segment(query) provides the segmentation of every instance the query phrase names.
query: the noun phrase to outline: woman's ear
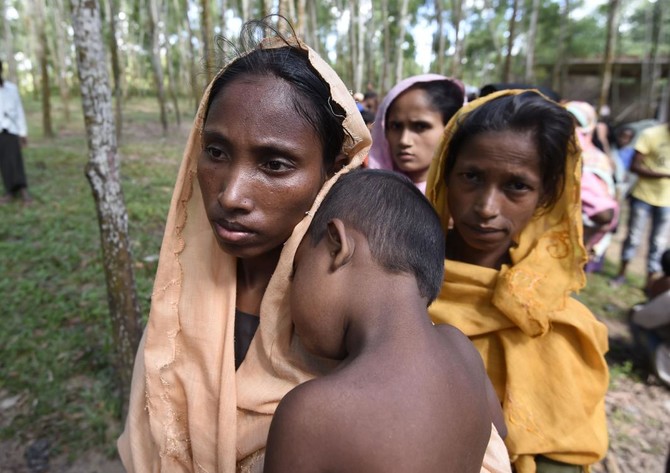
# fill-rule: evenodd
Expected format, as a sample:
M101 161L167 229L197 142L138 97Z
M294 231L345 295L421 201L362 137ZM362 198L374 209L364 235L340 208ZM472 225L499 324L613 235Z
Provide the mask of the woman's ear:
M327 242L331 257L331 268L334 271L344 266L350 261L353 256L355 248L355 244L353 238L347 234L346 226L342 220L335 218L328 222L327 227Z
M345 154L341 153L336 156L336 157L331 167L328 172L328 177L331 177L338 172L348 164L348 158Z

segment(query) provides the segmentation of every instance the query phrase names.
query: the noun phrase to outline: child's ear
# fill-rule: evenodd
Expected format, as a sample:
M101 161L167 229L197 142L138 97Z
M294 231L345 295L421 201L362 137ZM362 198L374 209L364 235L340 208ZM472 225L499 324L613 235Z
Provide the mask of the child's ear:
M354 254L355 244L353 239L347 233L345 224L339 219L335 218L328 222L327 227L327 241L332 261L331 266L334 271L345 265L350 261Z

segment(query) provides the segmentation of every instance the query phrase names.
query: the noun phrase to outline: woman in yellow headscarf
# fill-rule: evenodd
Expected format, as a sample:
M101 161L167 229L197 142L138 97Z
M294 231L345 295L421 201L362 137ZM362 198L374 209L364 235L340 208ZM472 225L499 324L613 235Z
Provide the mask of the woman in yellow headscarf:
M609 373L604 357L608 345L606 327L584 306L570 296L585 284L583 266L587 258L582 241L580 191L581 159L574 135L574 121L564 108L533 91L503 91L475 101L465 106L449 123L430 170L426 195L439 213L447 238L444 282L441 293L429 310L434 323L451 323L469 336L482 356L501 403L508 431L506 442L515 471L519 473L548 472L581 472L604 456L608 445L604 403Z

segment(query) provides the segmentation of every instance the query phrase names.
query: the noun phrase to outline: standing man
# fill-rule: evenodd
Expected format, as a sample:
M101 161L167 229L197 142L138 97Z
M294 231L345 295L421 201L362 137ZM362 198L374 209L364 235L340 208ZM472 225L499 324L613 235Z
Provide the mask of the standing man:
M0 60L0 169L5 190L5 194L0 199L0 205L10 203L14 197L20 197L25 204L33 201L27 189L27 183L21 150L21 146L27 146L27 128L25 116L17 86L10 82L3 79L2 75L3 65Z
M635 147L635 152L630 169L631 172L637 174L638 178L631 191L628 231L622 250L621 264L619 272L613 283L620 286L625 280L625 274L628 263L634 256L642 238L648 220L651 215L652 222L649 240L649 249L647 259L647 286L661 271L661 256L665 250L670 230L670 123L665 123L642 130Z

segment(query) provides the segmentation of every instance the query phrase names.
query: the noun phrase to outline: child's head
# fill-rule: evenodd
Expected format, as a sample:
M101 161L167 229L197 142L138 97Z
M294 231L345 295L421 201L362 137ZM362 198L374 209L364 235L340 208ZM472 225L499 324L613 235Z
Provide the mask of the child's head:
M346 225L366 235L373 261L389 272L396 273L404 272L414 275L421 295L430 304L438 295L443 279L444 235L435 211L419 190L404 176L389 171L373 170L356 170L342 176L334 185L317 211L308 233L313 248L326 234L328 223L334 219L339 219Z

